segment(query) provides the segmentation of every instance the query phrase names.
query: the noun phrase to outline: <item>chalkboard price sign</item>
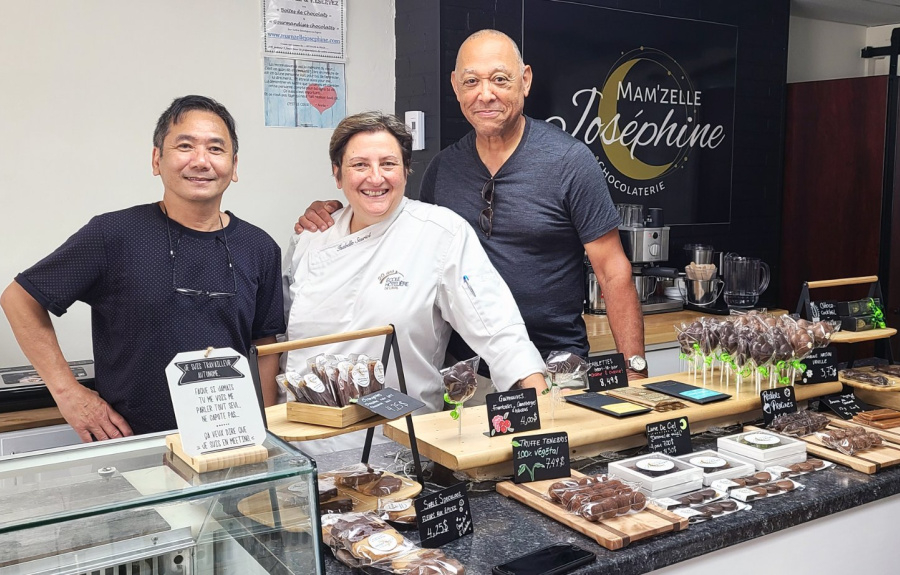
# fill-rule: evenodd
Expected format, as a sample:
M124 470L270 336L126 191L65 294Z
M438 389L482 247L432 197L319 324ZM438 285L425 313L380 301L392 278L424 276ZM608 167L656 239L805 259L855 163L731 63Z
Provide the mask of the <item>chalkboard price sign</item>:
M522 483L571 476L570 466L568 436L565 432L554 433L522 437L518 437L513 440L513 478L515 483Z
M408 396L392 388L384 388L373 393L363 396L358 399L358 404L366 408L375 413L388 419L395 419L406 415L419 408L424 407L424 403L414 398Z
M838 308L838 302L834 300L818 301L810 301L809 304L808 317L813 321L817 321L829 319L839 319Z
M688 454L692 452L689 423L686 416L649 424L645 427L648 440L648 447L650 451L675 456Z
M796 397L793 386L787 386L785 387L763 390L760 393L761 406L764 420L764 426L768 427L776 417L783 414L794 413L797 411Z
M463 482L431 494L421 496L414 501L417 517L417 522L421 546L427 548L436 548L474 532L473 524L469 502L466 490L466 483Z
M859 402L852 391L851 392L826 396L820 398L821 404L827 407L838 416L845 420L849 420L855 415L866 410Z
M619 388L628 386L628 381L624 356L622 353L617 353L589 359L589 368L587 374L588 385L589 391L595 392Z
M488 413L488 435L491 436L540 429L540 420L538 410L536 389L526 388L517 390L490 394L486 395L486 405Z
M835 381L838 379L837 368L837 354L834 346L827 346L827 347L815 350L806 357L802 362L808 368L801 375L801 382L804 384L812 384Z

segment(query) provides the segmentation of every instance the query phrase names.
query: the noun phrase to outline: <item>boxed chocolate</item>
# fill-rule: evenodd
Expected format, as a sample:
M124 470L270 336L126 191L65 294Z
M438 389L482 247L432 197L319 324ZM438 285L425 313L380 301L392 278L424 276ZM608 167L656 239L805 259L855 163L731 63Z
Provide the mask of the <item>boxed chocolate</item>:
M650 497L665 497L693 491L701 488L703 484L703 469L670 456L658 453L652 453L610 463L608 467L609 474L623 480L637 484L641 492Z
M853 316L870 316L872 311L869 305L870 301L868 298L859 300L838 302L836 307L838 316L844 317ZM874 302L880 309L881 303L879 298L872 298Z
M806 445L804 441L768 431L761 430L738 433L740 434L717 438L717 447L719 454L752 464L758 471L774 465L787 466L791 464L806 461Z
M703 485L708 486L718 479L725 479L742 476L753 472L755 468L753 464L743 461L713 450L706 450L688 454L676 458L701 468L703 472Z
M841 316L841 331L849 331L856 332L870 330L874 329L874 318L870 315L863 316Z

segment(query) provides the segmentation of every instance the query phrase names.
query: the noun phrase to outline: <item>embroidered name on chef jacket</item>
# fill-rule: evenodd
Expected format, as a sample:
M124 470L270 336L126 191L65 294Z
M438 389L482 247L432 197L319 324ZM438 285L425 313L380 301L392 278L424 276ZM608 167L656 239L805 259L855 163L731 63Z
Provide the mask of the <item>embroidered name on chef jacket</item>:
M404 288L409 286L409 282L404 279L404 275L397 270L390 270L379 275L378 279L379 283L383 285L385 290L396 290L402 287Z
M340 243L337 248L338 251L341 251L347 248L351 247L368 239L372 236L370 231L367 235L355 237L345 242Z

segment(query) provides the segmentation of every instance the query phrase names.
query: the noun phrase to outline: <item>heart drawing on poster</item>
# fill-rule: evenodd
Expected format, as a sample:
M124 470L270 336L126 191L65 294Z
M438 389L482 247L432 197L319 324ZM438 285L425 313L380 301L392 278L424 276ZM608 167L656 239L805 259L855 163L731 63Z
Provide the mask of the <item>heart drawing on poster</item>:
M336 103L337 95L333 86L320 86L316 84L309 84L306 89L306 97L310 104L314 107L321 113L330 108Z

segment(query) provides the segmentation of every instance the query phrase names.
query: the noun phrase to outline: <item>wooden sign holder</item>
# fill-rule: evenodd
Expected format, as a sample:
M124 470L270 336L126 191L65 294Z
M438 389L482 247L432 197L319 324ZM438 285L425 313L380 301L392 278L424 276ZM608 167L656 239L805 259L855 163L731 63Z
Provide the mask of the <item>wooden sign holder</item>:
M264 356L296 350L341 342L380 336L386 336L381 360L386 374L392 352L397 371L399 386L402 393L407 394L405 379L395 327L391 324L386 326L283 342L258 346L251 346L248 358L260 408L264 423L268 428L265 412L260 379L258 358ZM413 456L416 478L420 485L424 485L424 479L411 415L405 415L410 445ZM382 419L376 417L376 422L368 427L361 462L368 464L375 427Z
M804 282L795 313L808 320L812 320L810 305L811 300L809 290L813 289L865 284L870 283L867 298L877 298L881 301L881 305L886 308L887 304L883 296L878 276L863 276L859 277ZM866 341L883 340L884 349L883 354L890 364L894 364L890 337L896 334L897 330L892 327L859 332L836 332L831 339L831 343L847 343L852 344ZM854 347L850 345L850 358L848 362L848 368L852 368L854 361Z

